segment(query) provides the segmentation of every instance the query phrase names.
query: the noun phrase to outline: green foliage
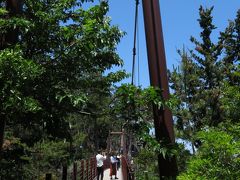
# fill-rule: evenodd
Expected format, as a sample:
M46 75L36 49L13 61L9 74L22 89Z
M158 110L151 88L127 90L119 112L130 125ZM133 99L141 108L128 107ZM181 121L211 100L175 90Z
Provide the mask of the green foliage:
M132 143L136 146L138 145L136 156L134 156L135 170L137 179L145 179L147 175L149 179L159 179L158 170L158 163L157 159L158 155L160 155L167 159L175 157L179 149L178 144L171 144L162 138L160 142L153 136L148 133L154 128L153 125L152 109L153 105L158 109L166 108L170 108L174 107L177 102L176 97L172 97L167 100L162 100L161 92L159 88L149 87L144 89L128 84L124 84L119 87L114 95L114 100L113 111L116 115L121 121L123 125L124 130L130 135Z
M147 133L146 133L141 136L142 140L142 141L146 143L144 148L145 150L148 149L148 151L155 152L156 154L160 154L164 157L162 158L170 158L176 155L179 149L178 148L177 144L169 144L163 140L162 140L159 142L155 139L156 138L151 136Z
M179 179L195 179L234 178L239 176L239 127L227 125L217 128L213 128L226 119L234 123L238 122L240 117L238 111L239 101L239 32L240 13L238 12L236 19L230 23L228 28L220 34L219 42L213 43L210 38L215 27L212 22L212 8L208 9L199 8L199 24L202 29L200 42L192 36L191 40L196 46L195 50L185 51L179 51L182 61L181 69L175 69L171 76L172 87L175 91L173 96L167 100L163 100L159 89L151 87L145 89L127 84L121 85L115 92L112 85L127 76L125 71L108 72L113 66L122 66L123 62L116 52L116 47L124 33L116 26L112 26L110 18L106 16L109 7L107 1L102 1L88 9L83 9L83 2L94 2L90 0L61 0L55 1L25 0L22 13L5 19L8 13L4 7L0 8L0 23L1 37L13 31L18 33L18 44L7 44L5 49L0 51L0 117L6 125L7 137L4 142L5 148L0 164L1 178L7 177L13 179L21 177L25 179L35 178L47 171L58 175L57 170L64 164L89 156L97 149L106 147L106 141L109 131L122 128L136 141L143 142L136 160L139 164L139 179L144 178L143 169L148 170L150 179L157 179L157 173L156 155L160 154L167 159L176 156L189 158L189 153L180 145L166 143L163 139L159 142L149 135L149 131L153 126L152 105L159 109L171 108L175 115L180 138L191 142L193 146L195 140L203 143L189 162L187 170L184 161L178 158L180 165L180 170L185 172L180 175Z
M156 179L156 180L159 179L158 171L157 166L158 168L157 161L157 155L154 151L150 151L147 149L141 149L141 150L138 155L137 158L133 159L136 161L133 163L137 164L136 173L136 175L137 179L144 180L145 180L146 175L147 175L149 179L153 180Z
M240 113L238 109L238 108L240 105L240 90L239 86L232 86L227 83L226 82L223 91L223 95L224 95L221 99L223 106L222 108L225 110L225 115L226 119L230 120L234 122L239 122L240 117Z
M66 160L68 162L84 156L88 156L103 144L108 135L110 127L109 122L113 120L108 107L112 93L112 85L127 76L125 71L120 71L108 73L113 66L122 66L123 62L116 52L116 47L124 33L116 26L111 25L110 18L106 15L108 11L108 1L102 1L87 9L82 5L93 0L80 0L38 1L26 0L23 4L22 12L17 15L13 14L7 18L8 13L4 6L0 9L0 23L1 37L5 37L8 32L17 33L18 40L16 44L6 43L6 48L0 51L0 81L1 93L0 104L1 118L6 125L6 132L11 132L12 136L17 138L33 152L41 150L40 165L36 165L36 156L30 153L26 156L32 160L23 166L24 170L17 175L24 178L24 172L29 172L30 175L39 174L35 171L34 166L39 167L38 171L43 172L48 169L55 170ZM80 154L79 146L83 147ZM71 148L67 147L70 142Z
M0 8L0 15L4 15L8 13L8 11L6 9L2 8Z
M224 124L217 128L206 128L205 130L201 131L197 134L196 138L202 140L202 145L198 150L195 156L189 161L187 170L178 177L178 179L197 179L195 178L204 179L235 179L240 176L239 166L240 162L239 151L240 146L239 135L239 124L234 125Z
M199 131L206 130L205 135L214 138L219 141L223 138L225 145L223 145L219 142L213 142L222 146L224 153L224 147L227 149L235 148L234 144L228 143L227 135L224 136L225 131L213 129L221 123L229 121L234 124L238 123L240 118L238 109L239 105L239 59L239 39L240 11L238 11L235 21L229 21L228 27L218 35L218 41L214 42L211 37L216 28L213 23L213 19L212 14L213 8L207 8L205 9L201 6L199 10L199 24L202 30L200 33L200 39L191 37L191 42L195 45L195 49L187 51L185 47L178 51L181 59L181 65L173 70L170 75L171 87L174 91L174 94L177 98L177 104L173 110L176 121L176 134L178 138L191 144L193 156L185 174L180 176L181 179L232 179L226 176L222 178L217 177L222 174L217 172L223 169L224 162L215 163L213 159L209 158L202 159L202 150L208 155L212 153L210 149L204 149L205 145L210 147L210 138L200 136ZM185 162L180 162L181 171L186 169ZM219 155L213 154L216 158ZM209 173L205 177L206 171ZM212 147L216 149L219 147ZM208 130L210 134L207 134ZM233 169L227 171L233 171ZM221 132L223 133L221 137Z
M57 140L53 141L48 140L36 143L32 149L25 144L21 143L19 138L14 138L11 136L6 138L4 146L3 157L0 164L1 170L1 178L6 179L17 179L22 176L25 179L30 179L32 178L37 179L37 175L45 175L48 171L48 173L52 173L60 177L60 173L58 170L62 168L62 163L69 163L70 156L69 149L69 143L61 140Z
M229 25L228 26L223 33L222 31L221 34L221 39L223 40L224 54L223 61L222 65L223 71L226 77L226 81L228 82L230 86L237 85L239 85L240 80L240 76L238 75L237 75L239 71L239 49L240 45L239 38L238 38L240 33L239 29L240 25L240 10L238 10L235 20L231 21L229 21Z
M28 88L28 84L32 82L44 72L45 70L31 60L23 59L23 52L17 46L13 49L6 49L0 52L0 67L1 97L1 110L2 114L6 114L9 119L16 113L21 112L35 112L40 111L41 107L39 103L33 96L29 95L29 96L25 94L24 90Z
M124 123L128 126L132 125L139 125L139 129L135 126L130 129L136 133L142 135L151 128L149 124L153 124L153 118L151 114L153 104L157 109L166 108L171 108L175 107L178 102L177 96L171 96L168 100L163 100L161 96L161 92L159 88L151 87L151 86L147 88L143 89L141 87L137 87L133 85L127 84L122 84L116 91L113 98L114 100L112 104L113 107L112 112Z
M29 156L30 152L30 149L23 143L21 143L20 139L12 136L9 137L7 134L5 142L3 145L3 150L1 154L0 166L0 170L1 178L6 179L13 180L19 178L19 175L27 179L28 175L24 168L31 160Z
M68 142L61 140L53 140L55 141L48 140L44 140L46 141L39 142L35 144L32 150L33 152L32 161L33 165L38 168L32 169L39 173L38 171L40 171L42 175L43 174L47 172L54 172L54 174L58 174L57 169L61 169L62 165L70 162L70 155L69 151L70 145Z
M186 171L187 167L187 163L189 159L190 159L192 155L188 147L187 150L185 146L183 143L177 143L177 149L175 150L178 150L174 152L176 152L175 155L177 161L178 171L178 172L182 172Z
M221 40L214 44L211 39L211 35L215 27L212 22L212 12L213 8L207 9L200 7L199 12L199 24L202 30L200 34L201 40L199 41L195 38L191 36L191 41L196 46L195 50L191 50L188 52L184 49L179 52L181 59L181 65L180 69L175 69L171 76L172 88L176 91L174 92L179 98L181 103L176 110L177 121L179 129L185 129L190 132L185 134L187 138L189 133L192 133L193 129L198 129L205 125L214 126L224 120L221 111L221 104L220 100L223 75L221 67L221 53L223 48Z

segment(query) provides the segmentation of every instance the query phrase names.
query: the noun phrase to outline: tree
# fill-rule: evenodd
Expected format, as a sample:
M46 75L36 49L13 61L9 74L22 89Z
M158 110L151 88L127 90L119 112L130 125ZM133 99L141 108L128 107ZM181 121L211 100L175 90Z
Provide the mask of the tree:
M184 179L235 179L240 176L239 163L240 163L239 152L240 143L239 138L239 124L234 125L230 125L227 123L219 125L219 128L206 128L205 130L198 132L196 138L201 140L203 142L201 146L195 156L188 162L188 166L187 170L178 177L179 180Z
M200 41L193 37L189 40L195 44L195 49L187 51L185 47L183 49L178 51L181 59L181 64L179 68L175 68L170 74L171 87L174 91L174 94L179 98L178 104L174 110L174 114L176 121L176 128L178 137L192 144L193 155L198 147L197 153L201 153L201 147L204 142L200 139L196 138L196 134L203 129L211 127L217 127L219 123L230 121L235 124L239 119L239 114L237 108L239 105L239 87L238 89L239 81L239 21L239 10L235 20L230 22L225 31L219 33L218 40L214 43L211 37L214 29L216 29L212 22L213 17L211 15L213 8L208 9L199 8L199 24L202 29L200 36ZM193 168L190 164L189 169Z
M207 125L212 126L217 126L220 122L224 121L224 117L220 98L222 94L221 88L224 84L222 80L224 76L221 65L222 61L223 39L219 38L218 42L214 43L211 38L211 34L216 27L212 23L213 16L211 15L213 8L205 9L201 6L199 9L199 24L202 30L200 34L200 41L193 37L190 38L191 42L195 45L195 49L187 51L184 49L179 51L181 62L180 69L176 68L171 74L170 80L172 84L172 88L179 99L179 104L175 112L178 130L179 130L181 138L191 142L193 152L195 152L194 144L198 146L198 141L193 141L192 137L196 132Z
M238 10L237 15L234 21L230 21L228 26L225 30L225 31L221 33L221 37L223 40L224 52L224 56L222 65L223 71L226 76L224 80L223 95L221 99L223 106L225 118L226 119L233 122L234 123L239 122L240 116L238 109L239 105L239 95L240 73L239 75L240 69L240 62L239 58L240 44L240 10Z
M181 58L181 64L180 68L174 68L170 78L171 85L170 87L175 90L174 95L178 98L178 102L177 106L173 109L173 113L176 118L176 127L178 131L179 135L178 135L181 139L186 140L191 142L192 150L194 154L195 152L194 141L192 136L195 132L198 126L197 115L198 111L196 110L199 106L194 106L196 102L200 103L197 98L196 95L198 91L198 88L200 85L199 75L197 71L197 66L188 54L184 48L182 52L179 50L178 52Z
M221 33L221 38L223 42L224 52L223 50L224 56L222 66L224 74L226 75L225 79L229 84L231 86L235 85L239 85L240 80L239 77L239 59L240 39L239 41L240 33L240 10L238 10L237 15L234 21L230 21L228 26L225 30L225 31Z
M3 112L5 105L12 111L8 113L10 118L6 119L6 132L12 136L20 139L21 143L26 144L29 148L33 150L37 143L48 143L43 147L48 147L48 144L56 144L64 139L70 143L70 147L73 147L76 142L83 142L85 136L99 125L97 116L96 107L91 111L91 105L98 107L102 104L97 102L101 97L105 99L111 96L111 85L125 77L125 71L120 71L107 74L106 70L110 69L114 66L122 66L122 61L116 52L116 46L124 34L115 26L110 25L110 20L106 15L108 9L108 5L106 1L102 1L98 4L85 10L82 5L87 2L94 2L91 0L85 0L78 1L74 0L38 1L24 0L22 12L16 16L7 18L1 16L1 30L18 29L18 40L16 44L10 44L7 49L1 50L1 85L7 89L1 92L5 94L1 98L1 112ZM85 127L89 126L88 130L81 129L77 130L72 128L78 127L71 125L71 116L75 114L78 118L74 121L81 125L84 114L91 114L91 118L85 121ZM0 12L4 14L8 13L5 6L3 5ZM96 147L88 147L93 151ZM107 101L102 102L106 107ZM99 93L99 97L95 95Z
M158 109L165 108L172 108L176 103L174 98L171 98L166 101L162 100L161 91L159 88L149 87L144 89L128 84L124 84L120 86L114 94L114 99L112 109L114 114L120 121L120 125L128 136L126 145L128 154L133 157L136 166L137 164L136 175L136 179L143 179L149 176L149 179L159 179L158 170L157 155L160 154L166 159L168 158L170 159L174 158L178 149L176 144L169 144L169 142L164 140L159 141L155 139L154 135L149 133L154 130L153 124L153 120L152 107L153 103Z

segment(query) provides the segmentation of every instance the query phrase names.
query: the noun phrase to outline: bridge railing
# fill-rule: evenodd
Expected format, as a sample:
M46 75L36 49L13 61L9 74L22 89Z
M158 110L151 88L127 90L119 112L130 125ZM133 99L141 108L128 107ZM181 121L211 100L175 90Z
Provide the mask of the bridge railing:
M96 158L94 157L92 157L88 159L84 159L80 161L74 162L73 165L68 168L67 167L67 172L63 167L62 180L94 180L96 177L97 173L96 162Z
M130 161L127 157L123 156L121 157L122 169L122 173L124 180L133 180L135 179L134 175L134 171L133 166L132 166Z

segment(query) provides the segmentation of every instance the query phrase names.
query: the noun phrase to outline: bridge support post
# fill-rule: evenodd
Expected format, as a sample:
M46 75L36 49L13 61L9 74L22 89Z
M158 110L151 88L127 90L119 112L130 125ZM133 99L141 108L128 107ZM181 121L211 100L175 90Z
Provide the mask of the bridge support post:
M161 20L160 13L159 0L142 0L143 8L144 19L146 39L148 56L148 61L150 77L150 82L152 86L161 88L162 93L162 98L166 101L169 97L169 92L167 72L163 36ZM159 109L154 105L153 107L154 121L156 138L159 142L164 141L168 143L174 143L174 139L173 124L172 115L170 110L166 108ZM172 177L176 176L177 172L177 167L175 158L169 158L171 157L164 158L160 153L158 156L159 171L160 177L164 176L173 178Z
M77 163L75 161L73 164L73 180L77 180Z

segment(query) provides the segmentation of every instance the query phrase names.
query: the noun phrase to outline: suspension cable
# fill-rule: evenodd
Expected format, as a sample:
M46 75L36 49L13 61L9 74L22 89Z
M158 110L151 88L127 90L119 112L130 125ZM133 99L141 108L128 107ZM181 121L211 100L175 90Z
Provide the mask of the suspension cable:
M137 69L138 77L138 87L140 87L140 64L139 49L139 24L137 24L137 61L138 65Z
M131 83L133 86L134 82L135 66L135 62L136 50L136 45L137 33L138 17L138 10L139 0L136 0L136 5L135 14L135 18L134 33L134 37L133 52L133 57L132 72L132 79Z

